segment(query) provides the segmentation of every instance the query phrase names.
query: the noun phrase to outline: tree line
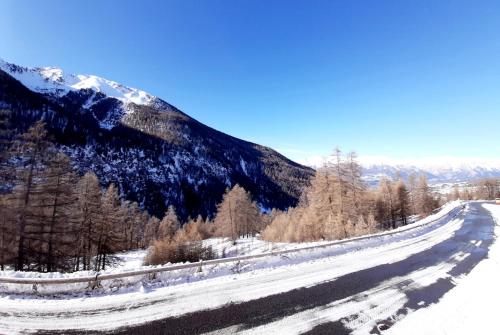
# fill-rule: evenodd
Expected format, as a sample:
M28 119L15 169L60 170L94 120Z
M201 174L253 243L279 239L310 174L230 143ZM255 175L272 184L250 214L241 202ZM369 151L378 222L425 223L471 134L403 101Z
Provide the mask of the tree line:
M447 195L447 200L492 200L500 198L500 178L484 178L462 186L454 185L453 187L453 191Z
M378 188L368 190L361 177L361 169L354 151L345 155L337 148L328 164L317 170L308 188L305 189L297 206L284 211L274 209L263 213L251 199L251 195L238 185L226 191L213 220L204 220L200 218L191 221L181 228L171 208L160 224L160 230L150 249L147 260L148 265L188 260L193 261L206 258L217 257L209 247L204 247L202 240L213 236L226 237L234 241L240 237L253 236L260 233L264 240L275 242L300 242L339 239L371 233L381 230L392 229L409 223L409 218L416 215L426 216L439 206L439 199L434 196L424 175L414 175L410 177L408 185L400 178L393 180L385 178L380 181Z
M3 180L10 190L0 195L0 269L11 268L21 271L37 271L42 272L92 270L99 271L115 261L113 253L122 250L145 247L148 243L144 228L149 219L149 214L141 211L137 203L121 200L117 188L112 183L107 189L102 190L97 176L90 171L80 177L75 173L67 156L57 151L50 141L43 122L37 122L25 133L16 138L10 145L7 156L2 162L2 172Z
M411 175L408 185L400 178L393 180L383 177L376 189L368 189L362 179L362 172L355 153L351 152L344 155L338 147L323 168L318 169L309 186L304 192L299 205L286 211L274 214L271 222L262 233L263 238L270 241L300 242L327 239L341 239L371 233L379 230L392 229L408 223L408 218L413 215L429 215L439 204L439 199L434 197L424 175Z
M204 246L202 240L212 237L228 237L235 243L238 238L253 236L262 231L270 221L270 215L262 212L255 201L252 201L250 193L240 186L236 185L232 188L226 190L222 200L217 207L217 212L212 220L199 217L195 219L190 219L182 228L176 217L174 208L170 207L158 226L158 230L152 235L157 237L153 240L145 264L161 264L169 262L192 261L215 258L223 255L217 255L210 246Z

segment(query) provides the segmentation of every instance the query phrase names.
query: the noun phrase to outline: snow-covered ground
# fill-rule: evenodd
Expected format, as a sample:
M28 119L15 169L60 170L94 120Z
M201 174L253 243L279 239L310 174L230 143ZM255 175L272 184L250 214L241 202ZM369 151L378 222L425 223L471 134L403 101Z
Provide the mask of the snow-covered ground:
M420 228L412 229L403 226L397 235L377 236L361 241L352 241L334 246L306 252L293 253L285 257L270 257L240 265L220 265L189 273L167 274L161 281L161 285L150 285L142 281L131 288L123 289L105 295L47 296L0 295L0 333L16 333L21 331L78 329L85 330L109 330L120 327L137 325L228 305L255 301L259 299L311 288L312 290L322 285L342 285L335 280L379 266L395 264L427 250L446 241L464 226L464 219L471 215L469 209L462 210L458 202L443 209L438 220L426 225L432 218L417 222ZM326 321L363 312L363 317L348 321L346 326L362 334L375 325L376 317L370 317L370 313L379 316L390 315L405 302L405 296L397 287L425 285L446 275L452 264L443 263L380 282L370 276L370 287L361 291L333 301L317 308L292 309L294 314L245 331L253 333L274 333L278 332L300 333ZM453 257L463 258L464 251L458 250ZM224 331L229 334L235 331L232 326ZM330 288L323 295L337 293ZM442 215L447 213L460 215ZM299 297L308 297L300 293Z
M464 334L492 334L498 331L498 303L500 299L500 243L496 242L490 247L488 258L479 263L468 275L456 280L457 286L446 294L439 302L426 308L415 311L388 330L387 334L416 334L420 335L429 334L457 335ZM496 237L500 235L500 205L492 204L483 204L484 208L491 212L496 221L495 232Z
M133 276L121 279L101 281L101 287L89 293L89 282L66 284L59 284L37 285L36 294L58 294L62 293L81 294L97 294L113 292L128 292L142 290L144 286L151 288L167 285L174 285L232 274L301 263L317 259L353 252L363 248L375 247L392 242L403 240L412 235L424 234L436 227L428 224L442 217L446 217L461 208L463 202L455 201L447 204L434 214L416 222L391 231L372 234L370 239L360 240L356 238L343 240L340 244L314 250L302 251L281 256L269 257L236 263L229 263L203 267L202 272L197 268L187 269L158 273L153 280L150 276ZM273 251L293 250L329 244L333 241L324 241L305 243L275 243L264 241L257 237L238 239L234 245L229 238L213 238L204 240L204 244L211 247L222 258L251 255L256 255ZM142 266L147 250L135 250L116 254L118 260L114 266L100 272L99 275L116 274L137 270L153 269L159 266ZM93 271L82 271L71 273L50 273L7 271L0 271L0 278L29 278L58 279L88 277L94 277L97 273ZM9 293L29 294L34 293L32 284L12 284L0 283L0 292Z

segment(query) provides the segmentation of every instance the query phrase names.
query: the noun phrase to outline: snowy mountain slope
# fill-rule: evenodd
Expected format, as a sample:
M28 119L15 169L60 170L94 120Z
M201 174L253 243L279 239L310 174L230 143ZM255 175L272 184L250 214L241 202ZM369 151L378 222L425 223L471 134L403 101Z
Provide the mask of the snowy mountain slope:
M10 124L15 128L14 135L24 131L37 120L43 119L60 150L69 155L80 173L91 170L97 174L104 186L112 182L118 185L121 192L127 199L137 201L152 214L162 216L166 206L174 205L183 219L197 214L212 215L225 189L237 183L248 189L263 208L285 208L296 203L302 188L307 184L313 170L289 160L272 149L232 137L202 124L166 102L145 92L127 87L108 80L93 76L71 75L54 68L26 68L4 62L0 62L0 107L12 110Z
M134 103L140 105L146 105L151 103L155 97L143 91L136 89L127 87L112 81L92 75L77 75L64 73L62 69L51 67L45 67L29 68L20 66L6 62L0 58L0 69L4 71L25 85L26 87L35 92L53 95L59 97L63 97L71 91L75 92L86 89L91 89L97 93L101 93L108 97L114 98L126 103ZM88 103L85 107L89 107Z

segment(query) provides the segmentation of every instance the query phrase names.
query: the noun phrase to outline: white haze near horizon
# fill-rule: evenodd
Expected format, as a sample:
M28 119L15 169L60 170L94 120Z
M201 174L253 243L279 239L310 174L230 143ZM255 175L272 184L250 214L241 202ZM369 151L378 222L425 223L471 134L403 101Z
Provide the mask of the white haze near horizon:
M476 167L480 167L488 169L500 169L500 158L487 158L469 157L447 156L433 156L414 158L393 158L388 156L378 155L360 155L358 160L362 166L367 168L377 166L381 166L385 165L395 167L412 167L424 170L438 170L449 169L453 170L464 169L471 169ZM318 155L312 155L306 157L297 159L296 161L301 164L315 168L320 167L330 158L328 156Z

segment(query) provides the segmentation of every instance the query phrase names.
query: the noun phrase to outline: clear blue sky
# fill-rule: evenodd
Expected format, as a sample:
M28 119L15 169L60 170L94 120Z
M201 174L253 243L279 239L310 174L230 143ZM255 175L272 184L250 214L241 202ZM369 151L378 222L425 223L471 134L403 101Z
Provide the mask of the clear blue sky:
M73 73L94 74L145 90L166 100L202 122L232 135L270 146L295 159L302 159L308 155L327 154L336 144L364 155L387 155L395 158L445 155L491 157L499 157L500 109L500 1L378 1L374 0L334 1L39 1L4 0L0 3L0 56L8 61L30 66L57 66Z

